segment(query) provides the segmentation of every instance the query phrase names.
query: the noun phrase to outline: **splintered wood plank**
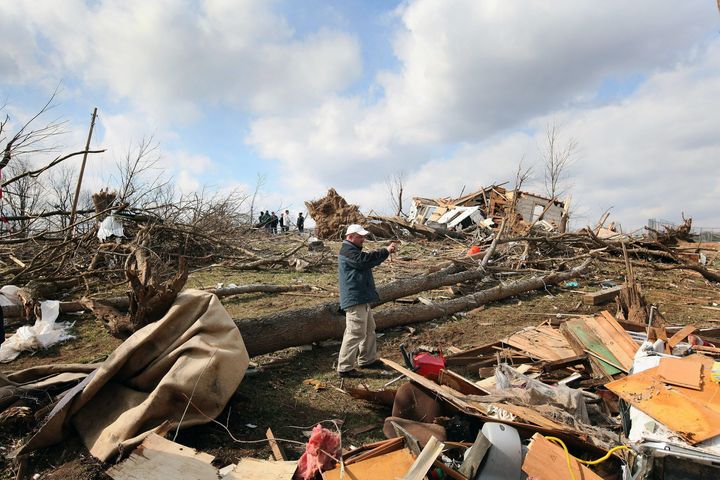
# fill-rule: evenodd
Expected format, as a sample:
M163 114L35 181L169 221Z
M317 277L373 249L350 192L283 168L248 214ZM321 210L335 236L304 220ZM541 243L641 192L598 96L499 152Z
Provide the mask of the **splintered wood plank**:
M490 354L494 354L495 351L493 347L500 346L502 342L496 341L454 354L446 357L446 366L461 365L466 365L478 361L478 358Z
M476 395L487 395L489 392L462 376L456 373L446 369L441 369L438 379L438 383L442 385L446 385L462 393L467 395L471 394Z
M383 363L409 378L411 380L431 391L461 410L466 413L474 414L481 413L485 414L488 412L482 409L477 405L472 405L462 400L463 394L454 389L444 385L440 385L420 375L405 368L393 361L385 358L379 358Z
M668 347L672 350L677 344L681 342L691 334L695 332L698 328L693 325L686 325L680 330L671 336L671 337L668 341Z
M579 318L575 319L570 319L561 325L561 330L577 354L582 354L588 351L593 352L598 356L616 364L621 363L605 345L603 341L595 333L586 322L585 318ZM595 357L591 357L591 363L599 368L605 375L611 376L622 372L621 370Z
M507 403L496 403L492 405L497 408L502 409L521 419L527 423L533 424L544 428L570 434L577 434L577 432L568 426L557 422L544 416L535 410L531 408L521 406Z
M602 478L576 460L571 458L570 465L573 471L574 476L571 476L565 452L561 447L544 438L541 434L535 433L529 446L527 454L523 463L522 469L528 476L538 480L572 480L573 478L579 480L603 480Z
M593 325L595 325L605 333L610 341L611 348L617 358L621 360L621 364L627 369L631 368L639 346L627 332L609 312L604 311L600 314L595 316ZM589 319L588 322L593 322Z
M686 359L678 358L661 358L657 373L662 377L664 382L673 385L680 386L697 390L701 390L703 363L691 360L691 356Z
M389 479L402 478L411 467L415 460L409 449L405 448L361 461L345 466L345 479L362 480ZM339 480L341 477L341 469L338 467L334 469L324 472L322 477L326 480Z
M242 458L232 471L221 477L224 480L244 480L248 479L259 480L286 480L292 477L297 467L297 461L272 461L249 458Z
M203 452L198 452L193 449L168 440L152 432L131 454L126 460L108 469L106 473L115 480L141 480L149 478L169 478L181 480L216 480L218 476L218 470L211 463L215 457Z
M720 386L707 378L713 362L713 360L696 357L683 361L698 362L703 365L701 391L683 387L666 385L659 373L659 366L607 384L606 387L634 406L677 433L691 444L696 444L720 434Z
M582 300L583 304L588 305L600 305L608 302L618 296L618 294L626 287L623 285L610 288L601 290L596 292L586 293L583 295Z
M544 361L552 361L572 357L576 355L574 351L560 331L546 325L535 327L529 327L519 331L506 338L503 342Z

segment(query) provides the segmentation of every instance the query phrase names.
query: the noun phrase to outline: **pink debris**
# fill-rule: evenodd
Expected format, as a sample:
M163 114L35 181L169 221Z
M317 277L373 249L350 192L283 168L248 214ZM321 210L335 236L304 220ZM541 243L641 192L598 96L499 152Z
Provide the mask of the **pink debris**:
M340 436L318 424L313 429L309 440L306 446L306 450L298 461L297 469L293 477L294 480L309 480L313 479L318 471L325 471L332 468L336 461L328 455L338 458L340 454Z

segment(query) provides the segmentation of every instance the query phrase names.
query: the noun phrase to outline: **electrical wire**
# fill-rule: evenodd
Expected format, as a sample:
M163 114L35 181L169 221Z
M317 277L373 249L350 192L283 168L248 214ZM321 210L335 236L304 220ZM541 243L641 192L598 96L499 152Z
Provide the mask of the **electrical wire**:
M565 453L569 472L572 480L577 480L572 467L571 458L582 464L589 465L596 465L605 461L616 451L625 449L630 450L630 448L624 445L616 446L607 451L607 453L602 457L598 459L589 461L580 459L571 455L565 443L560 438L549 436L545 436L544 438L560 445L563 449Z

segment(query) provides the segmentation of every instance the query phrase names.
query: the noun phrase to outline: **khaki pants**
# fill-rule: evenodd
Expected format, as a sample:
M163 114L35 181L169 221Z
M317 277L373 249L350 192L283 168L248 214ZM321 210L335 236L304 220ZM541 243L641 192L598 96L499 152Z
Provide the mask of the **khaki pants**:
M375 321L369 304L360 304L346 308L346 325L339 355L337 370L339 372L343 372L351 370L355 368L357 360L358 366L369 365L377 360L376 347Z

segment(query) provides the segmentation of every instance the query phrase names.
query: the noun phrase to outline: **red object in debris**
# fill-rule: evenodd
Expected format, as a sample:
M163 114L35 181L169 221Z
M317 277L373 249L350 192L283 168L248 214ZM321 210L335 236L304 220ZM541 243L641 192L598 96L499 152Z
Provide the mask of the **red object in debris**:
M479 246L475 245L474 245L468 250L467 255L468 256L470 256L481 253L481 249Z
M413 363L416 373L430 379L437 380L440 370L445 368L445 359L441 351L436 355L426 352L416 354L413 358Z
M308 480L313 479L319 470L324 471L331 469L335 464L335 460L329 456L331 455L337 459L340 455L340 439L338 435L318 424L314 428L306 446L306 450L298 461L297 468L293 476L293 480Z
M692 334L688 336L688 343L693 346L703 346L716 347L715 345L709 342L703 341L699 336Z

